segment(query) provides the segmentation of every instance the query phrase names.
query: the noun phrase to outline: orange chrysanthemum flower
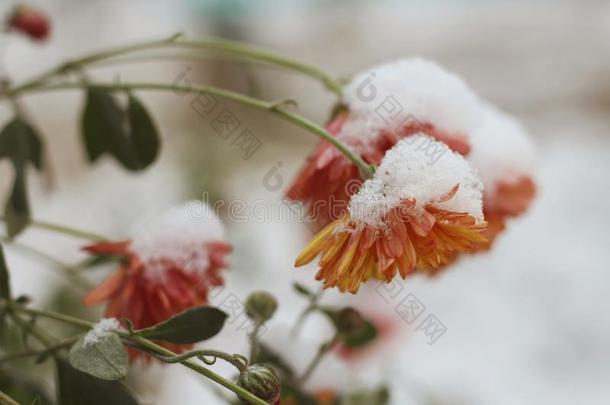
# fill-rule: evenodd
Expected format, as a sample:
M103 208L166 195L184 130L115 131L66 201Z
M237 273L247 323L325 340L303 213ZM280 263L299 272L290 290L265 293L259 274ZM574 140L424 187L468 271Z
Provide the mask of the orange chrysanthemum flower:
M479 111L479 106L476 98L462 80L431 62L418 59L408 59L376 67L359 75L344 89L344 107L338 111L327 126L327 130L348 145L368 163L377 166L387 151L403 138L423 132L446 144L453 150L465 155L470 151L468 135L475 126ZM320 228L339 218L346 212L350 197L360 188L361 182L357 167L326 141L321 141L310 156L286 194L289 199L305 203L311 217Z
M110 318L129 319L137 329L155 325L189 308L206 304L208 300L208 293L211 288L222 285L221 269L226 268L225 257L231 250L230 245L223 241L223 229L221 223L207 206L198 217L192 209L197 201L189 205L171 210L166 216L142 228L133 240L117 242L103 242L84 247L84 250L95 255L109 255L122 258L121 264L106 280L91 291L85 299L85 305L94 305L107 302L105 316ZM178 352L190 349L190 345L162 344L169 349ZM132 358L139 352L130 351Z
M414 271L416 267L433 270L447 263L455 253L472 251L485 242L483 232L486 224L483 219L481 183L473 169L459 154L449 151L439 160L431 164L419 147L423 142L433 143L435 147L447 147L422 134L409 139L404 139L386 154L373 178L365 182L361 190L351 198L348 212L341 218L328 225L312 239L296 260L296 267L307 264L321 254L319 269L315 279L324 280L324 288L337 287L342 291L357 292L361 284L370 279L377 279L389 282L398 274L403 278Z

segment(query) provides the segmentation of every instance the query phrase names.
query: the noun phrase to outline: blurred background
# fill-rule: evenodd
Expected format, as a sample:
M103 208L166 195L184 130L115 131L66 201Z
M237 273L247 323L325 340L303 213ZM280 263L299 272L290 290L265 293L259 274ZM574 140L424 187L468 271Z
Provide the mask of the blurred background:
M491 252L464 260L435 279L413 278L401 284L401 297L412 292L447 329L433 345L415 325L404 322L395 311L397 301L387 302L374 285L353 298L330 292L323 298L328 302L345 302L386 318L393 326L391 336L376 352L348 362L330 355L313 376L310 389L357 389L389 384L392 404L495 404L607 404L610 397L610 281L609 218L606 198L610 196L610 3L602 1L327 1L201 0L179 1L30 1L50 14L53 24L52 37L42 45L17 37L2 37L0 72L18 83L69 58L110 46L182 33L190 38L211 35L246 41L318 65L336 75L346 77L379 62L415 55L433 59L463 77L478 94L518 117L528 129L539 150L538 197L528 214L512 222ZM311 135L264 113L225 103L232 112L261 142L261 148L248 159L231 143L217 135L207 120L191 107L192 96L170 93L140 93L162 131L164 146L158 163L142 174L127 173L108 157L90 167L86 162L78 132L83 95L76 91L23 96L24 107L47 141L52 176L29 176L34 218L82 227L116 238L127 238L134 225L184 200L205 196L210 201L280 201L290 180L317 141ZM236 246L226 287L214 299L220 302L230 293L243 298L252 290L267 289L281 300L280 312L263 338L285 351L299 369L331 332L324 319L311 316L296 343L285 332L305 302L291 291L295 279L315 288L313 268L293 270L293 259L310 234L306 227L277 217L267 220L227 221L229 240ZM321 124L326 120L336 99L318 83L289 72L217 60L203 60L151 52L137 59L123 58L122 63L96 67L90 74L104 79L173 82L187 78L193 82L214 84L270 100L289 97L298 100L298 112ZM131 382L146 404L222 404L211 385L177 366L136 369ZM31 295L38 304L76 308L83 291L66 283L52 263L33 259L14 246L7 247L16 292ZM30 229L19 240L65 262L76 262L80 257L77 241ZM237 352L246 350L245 334L231 327L208 345ZM0 196L6 196L11 184L8 162L0 161ZM11 117L7 104L0 106L3 123ZM93 271L92 279L102 279L108 268ZM268 178L272 169L278 182L269 187ZM15 3L2 1L3 11Z

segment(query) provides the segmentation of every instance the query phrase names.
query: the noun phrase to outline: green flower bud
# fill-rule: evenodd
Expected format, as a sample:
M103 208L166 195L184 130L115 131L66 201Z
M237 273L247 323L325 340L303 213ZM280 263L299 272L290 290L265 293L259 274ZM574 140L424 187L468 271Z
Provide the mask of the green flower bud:
M334 322L338 332L346 336L349 336L361 332L366 326L366 321L361 315L358 311L350 307L347 307L339 311L334 314Z
M238 385L270 404L274 404L279 400L281 388L281 382L277 373L272 367L261 364L255 364L250 366L240 374L238 381ZM242 400L243 404L248 402Z
M263 323L270 319L277 309L277 301L272 295L263 291L252 293L246 300L245 306L248 317L257 322Z

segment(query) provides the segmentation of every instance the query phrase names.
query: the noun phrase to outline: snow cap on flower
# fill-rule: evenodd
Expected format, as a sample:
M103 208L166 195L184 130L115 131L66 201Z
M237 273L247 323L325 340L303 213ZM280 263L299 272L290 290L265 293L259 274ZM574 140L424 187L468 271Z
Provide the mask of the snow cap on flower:
M119 321L115 318L103 318L84 336L84 345L92 345L98 343L102 339L108 336L113 332L119 329L120 327Z
M202 246L211 241L217 241L224 240L224 227L220 220L210 206L204 202L198 201L191 201L171 209L163 215L137 228L134 234L130 248L140 259L147 268L147 274L152 277L160 275L167 266L167 260L188 271L206 268L209 263L209 254Z
M222 271L227 267L225 259L232 247L223 239L224 233L222 225L209 206L196 200L176 208L140 227L132 240L116 241L103 241L83 248L89 253L100 256L114 256L122 259L116 270L86 296L85 305L94 305L107 302L105 316L121 319L129 319L135 328L140 329L155 325L185 310L209 303L209 289L223 285ZM191 345L172 344L166 341L163 345L176 353L189 349ZM136 358L140 353L130 350L131 357Z
M297 258L294 264L298 267L304 265L321 255L316 279L323 280L325 288L336 287L342 291L357 292L363 282L374 279L390 282L398 273L403 279L417 269L430 273L454 260L459 253L474 251L487 241L483 233L487 225L483 218L481 182L475 171L462 156L447 149L445 145L423 134L418 134L399 141L385 156L372 179L367 180L359 192L352 197L348 212L344 216L328 225L314 237ZM445 150L443 154L430 161L430 150Z
M341 135L353 134L361 138L375 137L380 130L396 129L408 119L430 124L439 130L447 133L468 136L478 123L480 111L480 100L462 79L431 61L419 58L408 58L376 66L359 74L345 87L343 100L350 112L350 117L343 127Z
M536 158L533 144L522 125L512 117L490 105L484 106L481 123L472 134L472 151L468 158L469 162L479 170L486 192L492 194L499 183L515 183L521 177L531 177L534 171Z
M466 156L470 151L470 136L481 120L481 101L459 77L445 70L433 62L417 58L411 58L380 65L359 74L345 87L342 108L337 109L326 127L327 131L346 144L367 163L375 166L379 165L386 152L402 139L408 138L422 132L445 144L452 150ZM310 156L285 195L290 199L304 203L320 229L345 213L350 198L361 184L358 168L328 142L322 140Z
M377 169L374 178L366 181L360 191L352 197L349 208L351 219L372 226L380 226L385 214L404 200L415 200L415 210L421 212L428 203L437 208L453 212L469 214L479 222L483 221L482 204L482 183L476 172L462 156L448 149L447 146L423 134L419 134L400 141L388 152ZM457 190L450 200L443 201L443 196L458 186ZM430 160L431 151L439 156L437 160Z

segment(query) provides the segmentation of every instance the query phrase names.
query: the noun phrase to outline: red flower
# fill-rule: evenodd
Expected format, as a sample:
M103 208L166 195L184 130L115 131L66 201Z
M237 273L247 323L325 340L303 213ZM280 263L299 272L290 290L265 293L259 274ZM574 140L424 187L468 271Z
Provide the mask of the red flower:
M287 198L294 201L300 201L306 204L310 216L320 228L341 217L346 211L351 195L358 191L362 183L358 168L331 144L323 140L318 145L297 175L293 183L286 194ZM391 149L399 140L417 133L425 133L449 145L453 150L463 153L469 152L469 146L464 137L457 135L449 135L437 129L430 123L411 121L397 131L381 130L374 139L369 140L368 145L351 145L356 151L360 151L361 156L365 162L377 166L381 161L387 150ZM350 115L347 111L343 109L326 127L328 132L345 140L349 144L353 144L349 140L358 136L357 134L339 135L344 124Z
M12 15L9 20L9 26L14 29L23 33L35 40L43 40L48 37L50 30L50 19L38 9L29 6L21 5L16 7Z
M203 223L191 218L188 224L179 222L189 218L178 218L178 223L173 224L174 229L168 229L168 223L175 222L176 216L174 211L166 220L147 228L146 233L131 241L97 243L83 248L88 252L95 255L118 256L122 261L120 265L106 280L91 291L85 299L85 305L93 305L108 302L104 316L120 319L129 319L137 329L148 327L159 323L189 308L206 304L210 288L224 285L220 272L226 267L225 257L231 250L231 246L219 238L206 240L210 235L216 233L219 223L217 219ZM189 349L191 345L162 344L169 349L178 352ZM214 228L197 231L197 224L203 227ZM137 352L129 351L133 359ZM176 234L182 228L183 235Z
M326 127L327 131L339 138L357 153L368 163L377 166L387 151L403 138L419 133L424 133L444 143L454 151L466 155L470 150L468 135L479 112L475 97L460 79L430 62L417 59L408 59L374 68L356 77L345 89L345 106L334 116ZM286 194L288 199L302 202L307 206L309 214L320 228L341 217L347 209L350 196L359 190L362 183L357 167L328 142L322 140L309 157ZM359 94L361 82L366 82L368 76L375 77L371 82L379 92L376 99L364 101ZM390 107L401 110L397 113L387 114ZM395 103L388 107L387 102Z
M411 141L403 140L387 153L372 179L367 180L359 191L351 199L348 211L344 216L328 225L316 235L302 251L294 263L296 267L306 265L320 255L319 269L315 279L324 281L324 288L336 287L343 292L356 293L364 282L373 279L389 282L398 275L404 279L417 268L430 273L450 262L458 253L475 251L486 240L482 233L486 226L482 213L480 180L470 165L458 153L451 153L433 165L428 165L426 158L418 150L418 146L426 142L443 145L419 134Z

